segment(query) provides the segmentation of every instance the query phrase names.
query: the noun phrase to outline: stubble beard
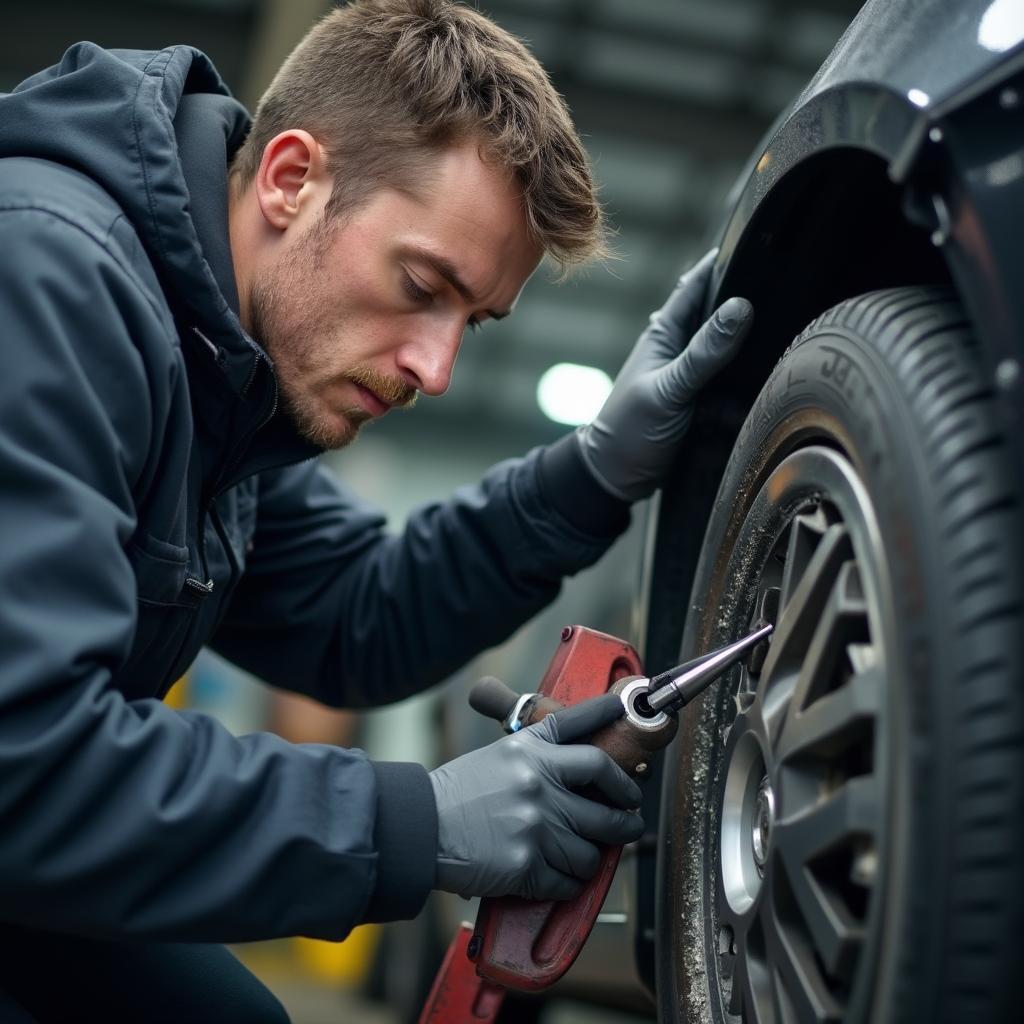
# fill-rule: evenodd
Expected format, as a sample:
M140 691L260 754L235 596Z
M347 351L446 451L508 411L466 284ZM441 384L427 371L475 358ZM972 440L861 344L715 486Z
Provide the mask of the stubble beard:
M299 244L298 251L274 275L265 275L254 282L250 296L251 334L274 361L279 383L281 408L303 438L324 450L338 450L355 440L362 425L374 418L361 404L334 410L328 417L318 392L302 386L301 369L316 362L316 343L331 333L321 314L317 298L309 284L311 277L323 263L323 257L333 235L330 225L322 222L313 226ZM390 378L368 365L356 365L345 372L340 378L367 389L389 404L408 407L414 403L417 392L402 381ZM299 313L295 322L286 323L284 311L290 309Z
M299 373L295 368L307 365L311 351L310 339L319 336L315 315L280 281L263 279L253 283L250 300L251 334L273 360L278 381L280 410L290 420L301 437L322 449L339 449L351 443L356 437L360 428L371 416L361 407L343 408L328 418L319 395L301 386ZM295 303L295 308L303 309L297 323L285 325L280 311L287 308L286 303ZM283 351L286 343L291 352Z

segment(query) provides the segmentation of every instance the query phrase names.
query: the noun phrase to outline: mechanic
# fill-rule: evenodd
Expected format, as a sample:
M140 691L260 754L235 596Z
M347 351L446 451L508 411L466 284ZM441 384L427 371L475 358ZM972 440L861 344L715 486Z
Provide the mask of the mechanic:
M562 578L595 561L628 523L630 503L652 494L671 464L700 386L734 355L753 316L748 302L733 298L700 326L711 256L685 277L636 344L598 418L558 442L493 468L479 485L413 514L401 536L311 457L353 441L363 423L446 388L465 328L508 315L545 253L565 267L604 254L602 216L584 151L562 101L525 47L473 9L445 0L358 0L323 19L287 59L250 120L203 53L182 45L157 52L111 51L83 42L0 100L0 305L6 362L0 381L0 658L0 1017L6 1020L108 1019L254 1021L287 1019L276 999L218 943L300 934L340 940L355 924L416 916L432 887L470 895L571 896L597 866L598 846L639 837L638 788L603 752L577 742L615 713L505 738L428 773L421 765L372 762L359 750L286 742L268 733L234 737L209 716L167 707L160 699L205 643L270 683L339 707L394 702L439 681L477 652L499 641L555 597ZM607 805L573 791L596 785Z

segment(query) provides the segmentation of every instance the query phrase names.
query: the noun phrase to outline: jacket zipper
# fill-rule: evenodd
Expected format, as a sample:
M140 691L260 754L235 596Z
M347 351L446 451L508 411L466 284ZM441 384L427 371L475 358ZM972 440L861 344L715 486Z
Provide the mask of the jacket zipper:
M240 463L243 444L241 439L236 446L235 453L225 465L212 489L211 496L201 503L198 525L198 547L200 571L205 580L192 577L186 577L185 586L198 598L205 598L214 591L214 582L209 572L206 550L205 525L209 517L225 549L234 576L240 575L240 569L229 544L220 518L215 509L215 500L231 486L221 486L225 480L230 480L232 474ZM254 347L254 359L248 376L240 392L240 398L247 398L259 371L261 363L270 363L258 349ZM245 437L246 442L267 424L277 411L279 395L275 378L273 394L269 409L254 429ZM192 331L209 349L217 360L221 362L221 351L194 325Z
M209 572L206 550L205 529L205 523L213 503L212 499L200 503L197 527L199 566L203 579L192 577L186 577L185 584L195 597L202 599L210 595L214 589L214 582Z
M258 371L260 363L266 361L269 367L269 361L258 348L254 348L255 358L246 381L240 393L243 398L247 397Z
M241 440L236 447L235 451L219 475L213 492L215 498L230 488L233 474L242 460L243 446ZM246 443L269 423L277 411L279 402L279 390L275 376L272 375L273 391L268 410L249 434L245 438ZM257 351L253 366L248 378L241 392L242 398L246 397L253 384L261 361L269 363L262 354Z

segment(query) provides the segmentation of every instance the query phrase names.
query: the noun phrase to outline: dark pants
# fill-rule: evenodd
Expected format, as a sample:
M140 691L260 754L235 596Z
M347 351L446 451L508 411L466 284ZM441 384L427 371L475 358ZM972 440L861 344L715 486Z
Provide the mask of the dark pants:
M0 1024L73 1024L78 1021L129 1022L188 1024L288 1024L288 1015L276 997L225 948L217 945L108 942L55 935L0 925Z

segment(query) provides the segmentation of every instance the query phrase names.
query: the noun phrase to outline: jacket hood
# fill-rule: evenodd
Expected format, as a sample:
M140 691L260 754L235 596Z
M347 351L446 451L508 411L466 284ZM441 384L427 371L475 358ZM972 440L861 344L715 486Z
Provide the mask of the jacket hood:
M271 360L240 325L227 225L227 163L250 126L245 108L234 100L208 56L189 46L177 46L158 51L107 50L86 41L68 48L60 63L25 80L11 94L0 96L0 155L47 159L78 170L99 184L120 206L140 238L186 343L193 332L217 357L189 363L194 408L206 441L218 455L206 461L221 463L211 487L219 490L254 472L311 457L320 450L299 436L290 420L277 407L277 384ZM233 395L241 403L229 414L221 401Z
M266 358L241 326L237 313L232 272L215 274L199 240L175 131L175 119L186 98L200 94L216 97L225 128L225 164L232 142L237 146L248 127L247 111L235 101L207 55L191 47L177 46L159 51L108 50L84 41L69 47L59 64L33 75L0 100L0 156L29 156L55 161L83 172L107 191L132 223L153 264L177 319L197 329L221 351L222 367L234 391L241 391L251 376L254 359Z

